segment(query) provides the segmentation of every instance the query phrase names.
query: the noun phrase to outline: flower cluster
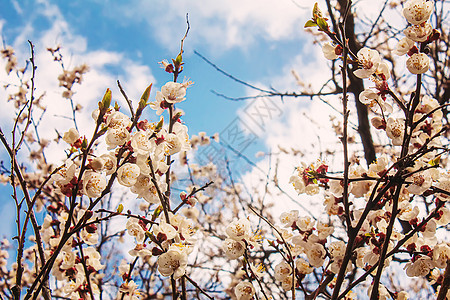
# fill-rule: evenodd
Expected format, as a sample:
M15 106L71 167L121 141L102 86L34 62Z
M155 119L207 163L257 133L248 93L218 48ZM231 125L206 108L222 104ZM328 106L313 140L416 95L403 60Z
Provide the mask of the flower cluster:
M227 226L226 231L228 237L224 240L222 244L222 248L228 258L232 259L236 259L242 256L246 249L248 244L251 240L251 231L249 219L243 218L234 221Z
M181 114L175 111L173 105L185 99L187 84L169 82L157 93L156 100L150 106L160 113L167 109L169 113L169 123L165 125L163 116L158 122L139 121L137 117L148 104L148 99L151 86L146 90L132 119L120 111L118 107L110 108L111 91L107 91L98 108L91 114L98 128L91 141L81 136L75 128L69 129L62 137L65 142L70 145L70 156L52 177L60 195L73 199L83 195L91 199L90 208L109 191L110 182L115 179L119 184L146 201L148 210L150 205L157 205L151 220L127 212L129 218L126 224L127 233L135 238L136 244L129 252L130 256L139 257L148 262L156 256L158 269L161 275L177 279L185 275L188 254L192 252L192 246L195 242L195 229L193 223L185 217L168 210L166 197L168 190L169 157L191 148L186 126L182 124L180 118ZM94 246L98 240L96 222L88 210L77 211L75 219L71 220L72 226L81 227L78 240L68 236L66 225L71 213L61 201L53 205L56 219L47 216L42 233L44 243L56 247L64 242L63 248L50 250L59 252L52 274L60 280L69 282L61 292L68 297L87 298L99 291L95 282L85 282L86 277L94 280L96 273L103 267L97 259L101 256L91 247L82 247L82 243ZM140 299L140 293L129 272L124 271L122 275L124 281L117 293L132 299ZM107 146L107 152L96 154L89 150L95 140L102 136ZM196 201L193 192L185 202L190 204L193 211ZM89 277L84 273L89 271ZM114 214L121 214L121 210ZM83 262L83 254L86 258Z
M319 184L323 184L329 181L328 179L321 177L327 172L328 166L319 161L315 164L312 164L309 166L303 163L301 167L296 167L296 174L291 176L289 182L293 185L295 189L299 194L304 193L311 195L316 195L319 191Z
M433 1L421 0L409 0L404 4L403 15L410 24L404 31L405 37L398 42L395 52L399 56L407 54L409 57L406 62L407 69L413 74L422 74L429 70L429 59L425 50L425 46L429 43L439 38L439 32L433 29L428 20L432 14L434 5ZM419 42L419 48L414 44Z
M299 252L312 268L325 266L328 271L339 275L329 285L335 289L332 299L338 296L346 274L362 272L362 278L372 273L374 280L368 291L370 299L386 299L393 295L389 288L381 283L381 274L392 265L393 259L403 255L408 262L404 266L406 276L426 278L433 283L442 282L442 273L447 266L449 244L438 234L439 228L445 228L450 221L447 205L449 189L448 173L440 162L448 150L441 137L446 130L443 118L443 108L439 101L421 93L422 77L417 75L416 92L411 94L409 101L405 100L405 90L400 97L391 88L391 70L378 51L370 48L362 48L354 55L350 49L344 49L345 43L325 26L321 26L320 30L325 32L334 43L324 43L322 50L326 58L332 60L339 58L357 68L353 73L356 77L370 80L374 85L357 94L359 101L369 107L375 115L370 122L380 133L384 133L391 145L391 149L382 151L374 162L368 163L368 168L363 167L358 160L350 161L344 171L328 173L326 168L319 173L317 166L308 167L303 163L289 180L298 194L323 195L325 210L331 217L336 216L342 221L347 231L347 241L331 239L322 241L317 245L308 244L309 236L300 243L298 237L288 231L283 232L284 240L293 243L288 247L295 256L297 247L307 249ZM428 22L434 8L434 1L410 0L403 4L403 15L410 25L403 31L406 37L400 40L394 53L400 56L407 54L406 67L411 74L422 74L428 71L431 42L438 40L440 35ZM281 221L288 229L305 231L304 222L296 210L282 213ZM279 264L278 277L280 281L297 276L288 258ZM317 248L316 261L308 255L309 251ZM398 292L395 297L407 299L407 292ZM429 199L425 206L419 199ZM395 65L390 56L390 64ZM343 53L349 56L344 60ZM341 176L334 175L341 172Z
M69 222L69 213L63 203L60 202L51 204L50 210L54 216L48 215L45 217L40 234L44 243L49 246L45 249L47 257L51 257L53 253L59 251L52 268L52 273L58 281L65 283L57 292L70 298L76 298L93 299L92 296L99 293L98 283L102 276L99 272L105 267L100 263L101 256L97 249L92 246L98 243L99 236L97 227L95 223L95 215L91 212L84 209L77 209L74 214L75 222L85 223L77 237L72 236L67 238L64 234L67 222ZM57 250L60 244L62 248Z

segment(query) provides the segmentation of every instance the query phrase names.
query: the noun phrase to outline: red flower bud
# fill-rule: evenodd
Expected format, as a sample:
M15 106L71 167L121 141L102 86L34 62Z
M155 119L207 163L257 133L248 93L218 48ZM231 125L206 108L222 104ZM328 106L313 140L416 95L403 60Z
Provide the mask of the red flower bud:
M157 238L158 242L162 242L167 240L167 235L161 232L160 231L157 235Z
M97 226L95 224L91 224L87 226L86 227L86 231L91 234L95 233L97 230Z
M162 250L156 247L155 246L152 250L152 255L154 256L158 256L162 254L163 253L164 253Z
M412 56L414 54L419 53L419 51L417 47L415 46L413 46L407 53L408 56Z

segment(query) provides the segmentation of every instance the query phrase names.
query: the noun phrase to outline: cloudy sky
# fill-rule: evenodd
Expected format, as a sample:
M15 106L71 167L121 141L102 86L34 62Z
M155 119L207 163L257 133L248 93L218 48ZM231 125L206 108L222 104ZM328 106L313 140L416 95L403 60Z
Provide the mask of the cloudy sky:
M242 80L258 86L279 91L300 91L291 70L295 70L303 81L317 89L327 80L327 61L323 60L319 45L313 45L313 37L304 32L303 25L309 19L314 1L272 0L187 1L183 0L125 1L99 0L95 1L17 0L0 1L0 30L4 46L10 45L15 48L20 66L31 56L27 39L35 44L37 71L37 95L46 92L44 100L47 110L42 123L42 136L53 140L55 134L52 129L56 124L61 133L73 125L65 117L71 115L69 103L61 97L62 90L58 86L57 75L61 73L61 68L52 58L46 48L61 45L66 69L85 63L90 66L82 85L75 88L74 101L82 105L86 113L77 117L81 130L89 131L90 114L107 88L111 88L114 100L126 108L115 82L119 79L130 98L137 100L150 82L154 84L153 93L172 78L157 65L160 60L174 58L179 51L180 41L186 30L186 14L189 14L190 30L184 46L185 71L181 75L196 83L188 89L187 100L178 106L187 114L183 117L192 135L204 130L210 135L220 132L222 141L232 146L257 163L254 153L260 150L267 152L278 151L278 145L288 148L306 148L308 152L321 151L336 140L327 141L324 134L330 128L324 125L328 119L329 107L320 102L312 104L309 99L264 99L258 102L244 101L239 102L227 101L211 92L212 90L231 97L241 97L259 93L237 83L220 73L194 53L199 53L227 72ZM5 132L9 132L13 111L11 105L2 103L0 123ZM0 218L11 216L12 201L3 197L0 201ZM7 77L4 71L4 61L0 61L0 80L3 84L14 79L14 75ZM237 140L229 133L237 128L246 134L244 140ZM286 163L285 181L299 161ZM320 122L311 122L319 115ZM259 158L261 165L268 160ZM53 145L50 149L57 149L58 145ZM145 115L152 120L155 116Z

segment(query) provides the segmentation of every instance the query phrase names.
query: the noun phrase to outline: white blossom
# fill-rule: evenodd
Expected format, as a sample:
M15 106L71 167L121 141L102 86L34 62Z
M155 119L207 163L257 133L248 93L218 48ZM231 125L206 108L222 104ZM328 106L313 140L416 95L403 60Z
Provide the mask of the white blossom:
M151 136L153 132L146 130L141 130L137 132L136 132L131 139L131 145L133 149L136 153L144 155L148 155L151 150L156 146L153 139L151 140L150 141L150 136Z
M297 210L292 210L288 212L283 212L280 217L280 220L282 224L283 224L285 228L287 227L291 227L298 219L299 211Z
M184 245L178 244L173 244L169 247L168 251L160 255L157 262L159 272L164 276L169 276L173 275L174 279L177 279L181 277L185 274L185 270L187 266L187 252Z
M403 32L404 33L406 37L413 41L418 42L423 42L427 41L428 38L432 32L432 27L430 23L427 22L419 25L412 25L407 27Z
M413 262L408 262L405 266L407 276L412 277L421 277L425 276L429 273L431 269L435 267L435 264L430 257L426 256L422 256Z
M244 254L245 250L245 243L241 241L237 241L233 239L227 238L222 243L222 248L224 251L227 258L232 259L236 259L240 257Z
M145 259L152 256L152 252L147 248L146 248L144 244L136 244L135 248L127 252L132 256L136 257L137 256L141 257Z
M346 246L344 242L342 241L337 241L330 243L327 248L333 258L339 257L343 257L345 254Z
M431 239L435 238L436 231L437 225L435 220L433 219L432 219L428 221L425 227L425 230L422 231L422 234L425 239Z
M77 170L77 165L73 163L73 161L69 159L67 160L66 160L65 164L57 173L52 176L55 182L58 186L62 186L67 184L72 181L75 176L76 176Z
M420 24L428 20L433 10L433 5L434 5L433 1L421 0L408 0L405 4L403 10L403 14L409 23L416 25Z
M403 119L399 119L389 118L387 121L386 128L386 132L387 136L391 139L392 143L394 146L398 146L402 144L403 140L404 132L404 121Z
M290 178L289 183L291 183L294 187L298 194L304 193L305 191L305 186L304 181L300 177L296 175L292 175Z
M86 259L86 264L92 267L97 271L98 271L104 268L105 266L100 263L101 256L99 252L93 247L87 247L83 249L83 253Z
M305 188L305 192L307 195L312 196L318 194L320 190L318 185L316 184L308 184Z
M281 283L281 286L285 292L289 291L291 290L293 285L293 280L292 282L293 277L292 276L288 276L284 278Z
M392 112L392 106L382 99L381 95L377 92L371 89L365 89L359 94L359 98L360 102L372 108L374 108L374 111L379 112L381 110L386 113L388 113Z
M117 163L117 159L114 153L112 152L107 152L109 153L102 154L100 157L104 162L103 166L102 171L105 171L106 175L110 175L116 171Z
M416 195L420 195L421 194L430 188L432 184L432 178L429 171L425 170L426 171L415 173L411 176L408 179L412 181L412 185L411 183L407 188L408 192L409 192Z
M165 153L168 155L172 155L177 153L181 151L182 147L182 143L178 136L177 135L173 133L168 133L164 138L164 143Z
M75 142L79 139L80 135L77 130L78 129L72 128L71 128L66 132L65 132L62 138L65 142L69 144L73 144Z
M447 264L447 262L450 258L450 246L446 243L441 243L437 245L436 245L433 250L433 260L437 268L446 268Z
M82 178L83 186L83 193L87 196L91 198L95 198L100 197L103 191L106 187L107 181L106 183L106 178L99 173L92 171L86 171L83 175L83 180Z
M185 207L181 209L181 213L187 218L196 221L200 213L198 209L195 207ZM195 199L195 197L191 197L190 200Z
M140 174L137 178L135 184L130 188L131 192L137 194L137 198L142 198L146 196L147 193L151 193L151 191L153 184L149 175Z
M244 281L242 281L237 284L234 289L237 300L251 300L253 297L255 293L255 290L253 286L250 282Z
M184 100L185 100L186 91L186 87L180 83L174 82L168 82L161 88L161 92L158 91L156 96L156 100L160 102L160 101L164 100L169 103L178 103Z
M168 240L173 239L177 236L177 231L172 225L165 222L166 221L161 221L160 225L154 225L153 228L153 232L156 237L159 233L160 233L164 234Z
M436 187L447 192L448 193L450 193L450 179L447 173L446 175L442 175L438 180ZM437 193L436 195L440 200L444 201L448 201L450 198L450 196L444 193Z
M281 262L275 266L275 270L274 275L276 280L281 281L282 281L292 273L292 269L290 265L287 262L283 261Z
M125 128L129 127L133 124L132 123L129 117L126 115L118 111L114 111L110 114L109 114L106 120L106 125L107 125L109 129L116 128Z
M123 300L137 300L141 299L137 284L132 280L128 281L125 281L119 288L118 295L117 299L122 299L123 296Z
M81 238L86 244L90 245L94 245L98 243L98 241L99 235L97 231L93 232L88 232L86 228L83 228L80 233L81 237Z
M430 61L427 55L423 53L416 53L411 56L411 57L407 59L406 64L408 70L413 74L421 74L426 72L429 68L429 61Z
M140 168L135 164L130 163L126 163L120 167L117 171L117 179L119 183L120 184L124 186L129 187L133 186L137 181L137 179L140 173Z
M308 216L304 216L306 217L302 217L297 220L296 224L299 228L301 231L306 232L313 229L315 221Z
M447 225L450 221L450 209L449 209L444 206L445 207L441 207L438 211L439 215L436 220L437 225Z
M317 228L317 233L320 240L324 240L325 239L333 233L335 228L331 225L323 222L322 221L318 221L316 226Z
M173 133L178 137L180 142L181 142L181 151L189 151L191 148L190 141L188 133L188 128L187 126L182 124L179 122L175 122L173 126Z
M336 54L336 46L333 46L331 43L327 42L322 47L322 51L326 59L331 60L337 59L340 56Z
M396 300L406 300L410 299L409 296L409 294L408 293L404 291L401 291L397 293L397 297Z
M128 232L130 235L135 237L137 242L141 244L144 240L145 236L145 231L144 229L139 222L139 220L135 218L131 218L127 221L126 226L126 228Z
M236 240L236 241L240 241L249 239L250 235L250 223L247 218L242 218L238 220L235 220L227 226L226 231L226 232L230 238Z
M124 127L118 127L116 128L108 129L105 136L105 141L108 146L108 149L112 149L118 146L120 146L124 144L129 141L131 136L128 130Z
M398 42L395 50L394 51L395 54L401 56L405 55L414 45L414 41L406 37L404 37Z
M76 259L76 254L72 249L71 247L67 247L67 246L63 248L58 256L58 258L61 258L62 257L61 263L59 266L60 269L66 270L71 268L74 267Z
M409 221L415 219L418 215L420 211L418 207L416 206L413 207L409 201L402 201L399 203L399 207L400 211L398 217L401 220L405 221Z
M355 76L359 78L369 78L377 69L381 61L381 58L378 52L378 51L367 48L362 48L362 49L358 51L357 55L359 64L360 64L362 68L354 71Z
M298 258L295 262L296 269L298 273L303 274L309 274L313 272L314 268L310 266L310 265L306 260L302 258Z
M322 244L316 243L311 243L313 244L308 244L308 246L306 250L307 251L306 253L310 264L314 267L320 267L323 265L325 258L326 252Z

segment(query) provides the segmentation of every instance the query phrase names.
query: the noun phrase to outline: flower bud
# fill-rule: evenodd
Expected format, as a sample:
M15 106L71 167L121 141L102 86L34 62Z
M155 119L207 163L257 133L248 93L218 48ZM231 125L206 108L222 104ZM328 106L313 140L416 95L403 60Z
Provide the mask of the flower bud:
M153 248L152 249L152 255L154 256L158 256L162 254L163 252L162 250L156 247L155 247Z

